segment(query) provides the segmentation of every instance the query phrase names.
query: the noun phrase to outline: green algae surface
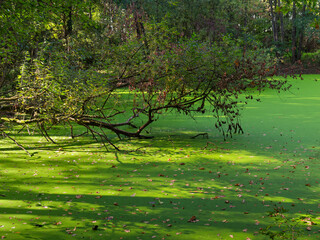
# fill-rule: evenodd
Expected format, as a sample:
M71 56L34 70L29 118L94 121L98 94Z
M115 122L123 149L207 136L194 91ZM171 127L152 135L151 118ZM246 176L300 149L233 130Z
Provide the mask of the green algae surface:
M214 127L214 122L210 115L195 116L195 120L179 115L171 114L165 115L148 130L156 137L151 140L119 140L116 145L127 151L119 152L111 150L107 152L103 146L88 137L72 140L66 135L67 130L60 128L53 131L53 139L58 142L58 146L49 143L43 138L37 135L20 135L16 138L34 155L29 157L7 139L1 140L0 149L0 183L0 238L6 239L186 239L271 239L265 230L270 226L270 230L277 234L291 226L292 236L284 239L320 239L320 234L320 183L320 81L315 81L320 75L305 75L302 79L293 79L289 81L293 86L290 91L278 93L269 90L260 94L261 102L252 102L245 106L242 112L241 122L245 132L241 135L235 135L225 141L221 135ZM282 218L290 221L280 224L270 212L279 213L278 209L285 209ZM208 138L200 136L194 139L190 138L200 133L208 133Z

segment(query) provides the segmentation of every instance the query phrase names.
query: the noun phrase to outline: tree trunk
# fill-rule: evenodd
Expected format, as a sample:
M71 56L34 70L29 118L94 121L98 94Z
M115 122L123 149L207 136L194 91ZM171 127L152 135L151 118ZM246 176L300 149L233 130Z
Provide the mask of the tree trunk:
M269 0L270 8L271 18L272 24L273 40L275 43L278 42L278 37L277 24L277 20L273 10L274 9L273 2L272 0Z
M276 0L274 0L274 15L275 21L276 35L277 44L280 38L279 37L280 28L279 23L279 12L277 10L278 1Z
M69 6L68 11L69 9L68 14L67 29L67 35L69 35L69 37L72 33L73 29L72 14L72 6Z
M144 46L145 56L149 55L149 47L146 35L145 29L143 23L142 15L140 5L136 6L133 1L131 3L133 7L134 12L133 12L136 29L137 37L139 39L143 39L144 43Z
M297 60L301 60L302 54L302 50L304 35L304 27L302 26L300 30L299 39L299 43L297 51ZM302 21L304 21L304 19L306 8L306 4L304 4L302 10Z
M246 0L243 2L245 6L244 13L244 21L243 28L241 29L242 31L243 36L244 34L244 49L248 48L247 47L247 33L248 17L248 0Z
M108 0L105 0L103 4L104 8L103 6L103 16L106 16L106 13Z
M273 1L271 0L269 0L270 10L272 22L272 23L273 39L276 44L278 40L277 25L276 17L274 11Z
M296 23L296 6L295 1L293 1L292 14L292 57L291 62L294 63L296 62L297 58L297 42L296 35L297 30Z
M281 38L281 42L284 43L284 25L283 18L283 14L284 13L280 12L280 28ZM281 0L278 0L278 7L281 8Z
M89 10L89 19L92 20L92 7L90 5Z
M68 43L68 38L72 33L73 29L72 14L72 6L68 6L66 12L63 13L63 25L64 33L64 37L67 43Z

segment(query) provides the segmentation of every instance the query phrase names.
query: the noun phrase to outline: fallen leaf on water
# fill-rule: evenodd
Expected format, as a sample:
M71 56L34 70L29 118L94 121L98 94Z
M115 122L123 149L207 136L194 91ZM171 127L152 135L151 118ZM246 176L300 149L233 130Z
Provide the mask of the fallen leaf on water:
M196 216L192 216L188 221L189 222L196 222L197 221Z

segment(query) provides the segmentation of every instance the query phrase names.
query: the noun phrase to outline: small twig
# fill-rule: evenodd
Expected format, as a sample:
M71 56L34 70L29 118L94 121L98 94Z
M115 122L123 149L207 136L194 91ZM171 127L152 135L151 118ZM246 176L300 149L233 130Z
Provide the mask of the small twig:
M4 136L8 138L13 141L16 145L26 152L31 158L32 156L32 154L31 154L20 144L13 138L9 136L6 132L0 129L0 130Z
M128 152L138 152L139 151L143 153L147 153L146 152L144 149L143 151L139 149L145 148L153 146L150 144L150 145L139 147L136 149Z
M56 143L49 135L43 125L44 124L38 123L38 127L41 133L46 139L49 143L50 141L55 144L56 144Z
M102 134L94 130L87 125L83 124L81 124L85 127L90 131L94 139L98 142L99 142L95 135L98 135L100 137L105 148L108 150L108 149L103 140L101 139L104 139L114 148L118 151L120 151L120 149L111 142L104 132L103 133L105 134ZM99 128L103 131L101 127Z
M71 125L70 121L67 121L67 123L68 123L70 127L70 131L71 137L72 139L83 136L83 135L88 134L88 130L86 127L86 131L82 133L75 135L74 135L72 123Z
M106 140L107 140L108 143L117 150L120 151L120 149L112 143L108 137L106 135L102 128L100 126L100 130L104 133L102 134L101 134L97 132L100 136L102 139L102 137Z
M193 139L194 139L200 136L204 136L202 137L208 139L209 138L208 133L201 133L196 135L190 138Z
M208 149L206 148L210 145L208 144L214 145L216 149L218 148L215 143L210 142L208 141L205 147L201 148L204 149Z
M22 133L20 132L28 125L24 125L18 132L18 133Z

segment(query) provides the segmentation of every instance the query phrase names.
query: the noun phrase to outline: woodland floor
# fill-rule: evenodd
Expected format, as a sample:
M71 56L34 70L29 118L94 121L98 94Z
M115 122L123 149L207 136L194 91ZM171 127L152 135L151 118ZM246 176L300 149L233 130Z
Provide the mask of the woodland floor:
M277 93L270 91L264 92L260 97L262 101L249 103L244 110L241 120L245 133L223 141L223 137L217 131L210 115L196 116L195 120L173 114L166 115L148 130L156 137L151 140L127 140L116 143L128 152L106 152L104 148L90 138L69 139L64 128L56 129L54 139L58 142L59 146L48 143L41 136L18 136L19 141L23 142L34 156L30 158L8 140L1 140L0 149L0 183L0 237L8 239L188 239L271 239L260 231L272 225L271 231L279 234L288 227L301 234L291 239L320 239L320 81L315 81L320 75L305 75L303 80L298 79L292 80L293 88L288 92ZM282 220L289 219L278 228L275 214L284 211ZM200 137L191 139L195 134L207 132L209 139ZM269 216L269 212L273 212L273 217ZM287 233L293 232L287 229Z

